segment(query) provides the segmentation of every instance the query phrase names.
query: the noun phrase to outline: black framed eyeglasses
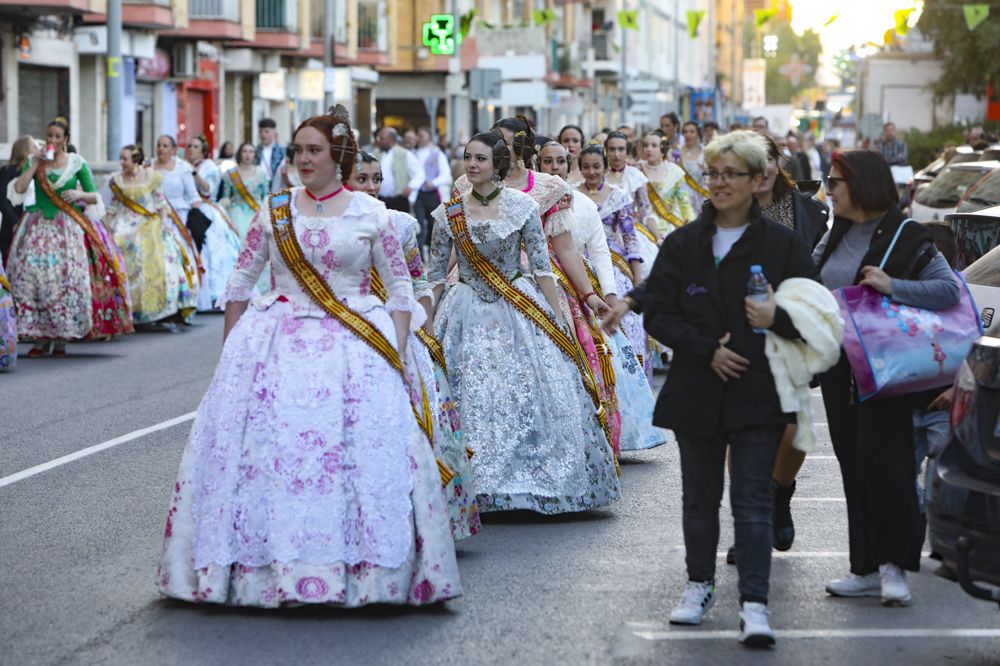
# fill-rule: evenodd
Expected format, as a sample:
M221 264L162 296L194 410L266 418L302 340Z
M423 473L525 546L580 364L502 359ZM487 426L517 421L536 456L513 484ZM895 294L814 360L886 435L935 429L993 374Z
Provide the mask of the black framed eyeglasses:
M829 176L827 178L827 184L826 186L828 190L832 189L837 183L842 182L846 182L845 178Z
M706 182L712 182L720 179L726 183L731 183L738 177L748 176L752 175L751 172L746 171L740 172L727 170L722 172L711 170L704 173L703 177Z

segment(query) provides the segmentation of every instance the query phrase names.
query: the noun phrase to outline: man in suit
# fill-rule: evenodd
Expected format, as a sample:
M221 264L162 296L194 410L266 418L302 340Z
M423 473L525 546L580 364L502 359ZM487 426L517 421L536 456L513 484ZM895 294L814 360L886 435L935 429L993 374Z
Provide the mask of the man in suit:
M277 144L276 122L269 118L263 118L258 123L258 132L260 142L256 148L257 163L263 165L267 173L272 192L282 189L280 178L279 168L286 155L285 148Z

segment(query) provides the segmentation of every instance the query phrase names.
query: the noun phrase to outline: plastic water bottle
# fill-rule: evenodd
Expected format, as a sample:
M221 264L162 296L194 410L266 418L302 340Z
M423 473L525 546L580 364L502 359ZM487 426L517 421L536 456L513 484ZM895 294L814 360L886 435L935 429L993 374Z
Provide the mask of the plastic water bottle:
M769 283L760 265L752 265L750 269L750 276L747 286L747 296L752 300L758 302L766 302L769 298ZM754 328L753 331L759 334L763 334L766 329Z

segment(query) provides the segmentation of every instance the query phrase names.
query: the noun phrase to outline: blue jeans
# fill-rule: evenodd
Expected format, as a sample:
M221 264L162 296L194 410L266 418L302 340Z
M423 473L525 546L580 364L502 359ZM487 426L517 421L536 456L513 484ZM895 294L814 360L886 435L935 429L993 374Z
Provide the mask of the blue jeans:
M926 491L921 480L921 471L924 459L932 453L938 455L947 443L950 436L950 417L948 411L937 410L917 409L913 414L914 437L917 473L916 484L916 490L919 500L921 513L924 512L926 496Z
M699 582L714 580L720 529L719 510L723 492L727 446L732 448L733 469L730 486L730 499L734 522L737 569L739 577L740 601L767 603L773 538L772 525L772 481L774 461L786 426L780 423L718 433L712 438L696 437L677 432L681 460L683 503L683 524L688 580Z

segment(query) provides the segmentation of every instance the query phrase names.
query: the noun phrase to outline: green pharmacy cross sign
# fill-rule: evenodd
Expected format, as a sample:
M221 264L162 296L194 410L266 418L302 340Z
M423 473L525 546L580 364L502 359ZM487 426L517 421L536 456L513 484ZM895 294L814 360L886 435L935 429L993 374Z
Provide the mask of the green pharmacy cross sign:
M456 28L455 16L448 14L436 14L431 16L430 21L423 24L423 45L430 48L432 55L455 55L457 45L461 43L461 37Z

